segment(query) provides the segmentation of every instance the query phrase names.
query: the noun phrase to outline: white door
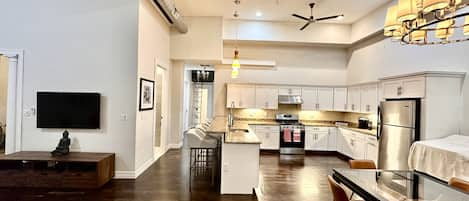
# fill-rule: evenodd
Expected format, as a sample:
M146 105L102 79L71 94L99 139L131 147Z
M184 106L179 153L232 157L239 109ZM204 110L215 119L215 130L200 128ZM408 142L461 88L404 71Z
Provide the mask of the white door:
M303 88L301 94L302 92L303 105L302 103L301 109L304 110L318 110L318 89L316 88Z
M334 88L334 105L333 107L334 111L347 111L347 88Z
M154 131L154 147L157 149L161 148L162 144L163 136L162 137L163 129L163 122L164 118L163 105L163 87L165 80L164 73L165 73L163 69L158 67L155 70L155 91L154 96L155 103L154 116L155 120ZM155 150L158 151L162 151L160 150Z
M334 106L334 89L332 88L318 88L318 94L317 92L318 100L318 109L321 111L332 111Z

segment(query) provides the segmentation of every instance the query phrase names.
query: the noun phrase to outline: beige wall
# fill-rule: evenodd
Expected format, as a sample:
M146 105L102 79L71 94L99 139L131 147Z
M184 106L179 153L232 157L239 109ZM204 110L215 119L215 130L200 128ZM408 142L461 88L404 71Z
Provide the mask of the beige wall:
M0 126L4 126L6 123L6 114L7 99L8 79L8 58L1 56L0 57Z
M170 49L170 31L169 26L160 15L149 0L140 0L139 6L138 43L138 66L137 91L139 91L139 79L144 78L152 80L156 80L155 71L157 64L167 69L164 74L162 98L163 96L162 110L162 114L167 118L163 118L162 123L161 134L163 139L161 145L163 149L167 147L170 136L170 126L171 122L169 117L170 99L169 91L171 87L170 77L171 65L169 53ZM136 118L135 145L135 167L137 169L154 157L154 141L155 110L143 111L138 111L139 103L138 105L139 98L137 93L137 100L136 109L137 113Z

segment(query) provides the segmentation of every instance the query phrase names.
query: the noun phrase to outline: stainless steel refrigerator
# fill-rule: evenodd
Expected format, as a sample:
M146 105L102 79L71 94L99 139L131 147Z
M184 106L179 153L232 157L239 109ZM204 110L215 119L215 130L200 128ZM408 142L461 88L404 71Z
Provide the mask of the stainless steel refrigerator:
M378 167L379 169L392 170L409 170L408 162L408 158L410 147L414 141L419 140L420 132L420 99L409 99L407 100L388 100L381 102L378 111L379 120L378 118L379 125L377 137L379 142Z

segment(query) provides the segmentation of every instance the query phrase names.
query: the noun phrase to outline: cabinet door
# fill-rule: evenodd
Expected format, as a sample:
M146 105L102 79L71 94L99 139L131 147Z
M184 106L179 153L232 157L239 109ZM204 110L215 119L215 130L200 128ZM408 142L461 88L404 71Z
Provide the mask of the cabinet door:
M425 95L425 77L414 77L412 78L407 78L402 80L402 87L401 96L405 98L423 98Z
M315 134L309 131L306 131L305 134L305 150L313 150L315 141L314 135Z
M344 135L344 143L342 149L343 147L343 154L349 157L353 158L353 150L354 144L353 140L350 136Z
M355 139L353 139L353 158L356 159L365 159L365 152L366 146L365 148L366 143L361 140Z
M239 102L240 104L240 100L241 90L239 86L232 85L228 85L227 88L227 100L226 107L229 108L238 108L240 107Z
M361 111L360 110L360 106L361 102L360 98L360 87L352 87L348 89L348 111L357 112Z
M335 128L329 128L328 138L328 142L327 149L329 151L337 151L337 131L336 133L337 129Z
M334 111L347 111L347 88L334 88L334 103L333 107Z
M242 108L254 108L256 107L255 96L255 86L244 85L246 86L240 86L240 96L239 107Z
M382 84L382 91L383 97L384 99L393 98L398 98L400 97L400 93L398 93L399 89L401 86L401 81L397 80L393 80L395 81L384 81Z
M301 109L304 110L318 110L318 89L316 88L303 88L302 91L302 95L303 103Z
M364 113L377 113L378 99L378 89L376 84L371 84L373 85L368 85L362 86L360 90L361 101L361 112Z
M327 151L328 141L328 133L315 133L313 134L314 140L313 150L318 151Z
M257 126L256 127L256 135L261 137L258 138L262 141L261 142L260 148L264 150L278 150L279 148L280 141L279 137L280 133L279 128L278 126L263 126L259 125Z
M256 108L263 109L278 109L278 88L274 87L262 86L257 86L256 89Z
M360 112L365 113L369 112L368 111L368 105L369 107L368 98L368 86L366 85L360 87L360 98L361 96L360 107L361 108Z
M368 160L373 160L377 166L378 152L378 145L377 143L369 142L366 145L366 153L365 158Z
M332 88L318 88L317 91L317 99L318 109L321 111L332 111L334 106L333 107L334 101L334 89Z

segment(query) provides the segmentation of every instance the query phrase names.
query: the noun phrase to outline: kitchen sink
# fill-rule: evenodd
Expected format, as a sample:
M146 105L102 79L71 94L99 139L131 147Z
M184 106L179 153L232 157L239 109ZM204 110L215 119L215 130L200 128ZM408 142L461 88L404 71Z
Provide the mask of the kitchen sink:
M232 129L231 127L230 132L242 132L247 133L250 131L247 129L233 128Z

